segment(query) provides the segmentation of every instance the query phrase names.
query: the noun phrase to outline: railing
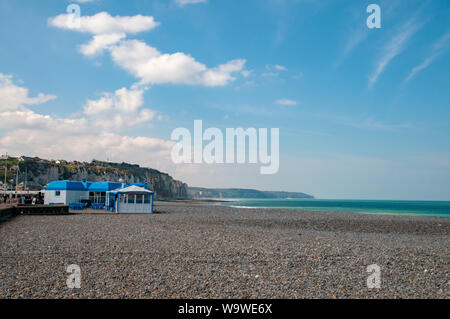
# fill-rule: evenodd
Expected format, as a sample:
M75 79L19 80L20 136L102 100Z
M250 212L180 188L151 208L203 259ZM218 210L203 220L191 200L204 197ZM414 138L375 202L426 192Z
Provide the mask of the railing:
M87 208L87 203L70 203L69 206L70 209L73 210L82 210Z
M101 203L92 203L91 206L94 210L100 210L105 208L105 204Z
M104 203L102 204L106 203L106 196L89 196L89 198L90 202L95 203Z

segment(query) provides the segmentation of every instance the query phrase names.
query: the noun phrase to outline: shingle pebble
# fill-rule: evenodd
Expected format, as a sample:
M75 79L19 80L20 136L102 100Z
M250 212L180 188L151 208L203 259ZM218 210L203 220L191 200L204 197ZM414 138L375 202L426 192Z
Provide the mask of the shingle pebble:
M450 219L313 212L271 209L246 209L185 203L157 203L158 214L148 215L83 214L65 216L20 216L0 225L0 298L421 298L449 298L449 275ZM368 289L366 267L375 263L381 267L381 289ZM68 276L66 269L71 263L81 267L81 289L69 289L66 284Z

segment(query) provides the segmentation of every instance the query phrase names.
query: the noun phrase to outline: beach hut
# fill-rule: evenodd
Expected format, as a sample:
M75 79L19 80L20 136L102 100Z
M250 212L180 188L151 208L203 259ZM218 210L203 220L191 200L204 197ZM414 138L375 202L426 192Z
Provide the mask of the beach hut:
M54 181L48 184L44 192L44 203L47 205L57 204L68 205L73 202L79 202L81 198L85 197L87 193L87 184L84 182L65 180L63 181Z
M115 204L113 200L110 205L110 193L115 190L115 191L132 186L147 189L147 185L144 183L129 183L127 184L123 183L106 181L100 182L90 182L85 180L81 181L73 181L69 180L61 181L53 181L48 184L44 191L44 201L46 205L57 204L61 204L65 205L76 204L83 202L88 202L92 204L92 207L104 207L108 209Z
M84 200L93 203L105 203L106 192L119 188L123 184L115 182L90 182L85 180L79 181L63 180L65 181L53 181L48 184L44 191L44 201L46 205L53 204L61 204L68 205L72 203L78 203Z
M153 213L154 192L139 186L133 185L115 190L108 193L108 202L113 204L115 206L109 205L116 213L120 214L125 213L133 213L146 214Z

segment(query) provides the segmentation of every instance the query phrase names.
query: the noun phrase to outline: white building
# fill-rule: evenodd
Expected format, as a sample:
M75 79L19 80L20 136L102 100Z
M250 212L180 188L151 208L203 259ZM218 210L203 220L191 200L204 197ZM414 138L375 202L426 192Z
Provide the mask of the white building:
M134 185L128 187L119 189L114 191L108 192L108 202L114 202L114 207L110 207L117 213L153 213L154 193L142 187Z
M84 199L88 197L87 182L72 181L66 180L64 181L54 181L48 184L44 191L44 204L47 205L68 205L71 203L77 203Z
M49 205L69 205L84 202L88 202L98 204L111 212L122 213L153 213L154 192L148 190L146 184L139 183L137 184L123 184L115 182L100 182L74 181L66 180L64 181L54 181L48 184L44 191L44 204Z

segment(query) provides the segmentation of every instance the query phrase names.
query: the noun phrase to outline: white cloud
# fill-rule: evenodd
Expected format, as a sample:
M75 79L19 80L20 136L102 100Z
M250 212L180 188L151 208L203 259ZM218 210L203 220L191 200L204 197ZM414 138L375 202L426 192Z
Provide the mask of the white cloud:
M285 66L277 64L273 65L269 64L266 64L265 67L267 71L261 74L262 77L277 77L281 74L278 72L284 72L289 70L285 67Z
M149 30L155 28L159 23L155 22L153 17L139 15L130 17L111 16L104 11L93 16L87 16L81 17L79 29L67 22L74 16L70 14L60 15L49 19L49 24L55 27L94 34L93 39L88 43L80 46L80 51L83 55L92 56L100 53L104 50L109 50L115 63L139 79L142 84L161 84L166 83L211 86L223 86L236 79L233 74L242 71L246 62L244 59L236 59L209 69L206 65L197 61L191 56L181 52L169 54L163 53L139 40L125 40L126 34Z
M87 56L93 56L100 53L104 50L126 37L126 33L111 33L109 34L103 34L95 35L92 40L88 44L80 45L80 52Z
M288 70L285 66L277 64L274 65L268 64L265 66L268 71L286 71Z
M294 100L286 99L280 99L276 101L276 104L280 105L293 106L298 104L298 102Z
M228 62L212 69L208 70L202 75L200 80L197 84L202 84L208 86L220 86L225 85L229 82L236 80L231 74L242 70L247 60L241 59L237 59Z
M19 109L24 105L35 105L44 103L57 97L53 95L39 93L36 97L30 97L29 94L28 89L13 84L12 80L12 76L6 75L0 73L0 111L15 110Z
M98 134L93 133L88 130L75 134L71 134L61 130L48 130L19 129L8 132L0 137L0 148L3 152L7 150L9 154L28 154L48 158L62 158L70 160L78 160L89 161L94 158L101 159L108 157L112 160L120 162L125 161L130 162L130 154L132 154L131 161L148 167L152 167L166 170L170 168L170 161L168 161L173 142L160 139L140 136L136 137L124 136L114 133L103 132Z
M202 3L206 3L206 0L175 0L176 3L181 6L184 6L188 4L195 4Z
M246 78L250 76L253 72L253 70L244 70L241 72L242 76L244 76Z
M231 75L242 70L246 61L242 59L234 60L228 62L211 69L209 69L203 64L198 62L192 57L183 53L179 52L171 54L163 54L155 48L149 46L144 42L136 40L126 40L121 42L111 48L111 54L114 61L120 66L138 78L145 84L160 84L164 83L215 86L222 86L236 79Z
M143 96L144 90L137 90L135 89L129 90L126 87L116 90L114 94L108 93L104 93L102 97L98 100L88 100L84 108L84 112L89 115L97 115L106 112L116 111L123 112L134 112L138 109L143 105Z
M111 158L118 161L129 161L129 154L133 154L133 162L148 166L169 169L170 164L168 160L173 142L160 139L142 136L133 137L120 135L116 131L131 124L137 124L146 122L154 118L155 112L148 109L142 109L144 89L131 88L133 89L122 88L111 94L105 92L99 100L87 100L85 107L85 116L78 118L57 118L50 115L40 114L29 109L24 105L47 101L49 95L41 94L36 98L29 98L28 89L12 84L11 76L0 74L0 99L2 107L0 109L0 121L2 125L2 133L0 137L0 150L12 154L27 154L51 158L60 158L86 160L94 158L104 159L106 154ZM11 92L17 93L17 99L11 99Z
M79 19L79 25L73 22L75 18L75 14L62 14L49 19L48 22L51 26L81 32L96 34L125 33L129 33L134 34L139 32L152 30L157 27L160 23L155 21L152 16L144 16L140 15L132 16L112 16L106 12L101 12L92 16L81 16Z
M383 53L378 61L377 61L375 70L369 78L369 87L373 85L378 79L387 66L391 61L393 59L403 51L409 40L418 30L421 26L417 21L413 20L409 20L401 26L397 32L394 35L388 42L384 48Z
M0 112L0 120L3 124L2 129L11 129L12 133L19 129L23 129L32 130L36 132L53 132L53 134L59 134L63 132L66 134L70 133L73 134L78 134L84 131L88 131L88 121L84 118L75 119L65 118L55 118L49 115L40 114L28 109L21 110Z
M280 71L287 71L287 68L285 66L279 65L274 65L273 68Z
M84 107L84 113L92 119L95 120L96 125L100 126L106 129L112 129L119 130L125 127L129 127L148 122L154 119L158 112L148 109L144 109L140 110L144 103L143 95L145 90L143 89L132 89L130 90L124 87L112 93L103 93L101 98L97 100L88 100Z
M0 112L0 121L5 129L14 129L19 127L27 129L45 130L48 131L54 130L68 132L75 132L79 133L87 130L91 131L98 130L118 131L128 127L146 123L154 119L157 114L154 110L143 108L144 102L143 95L146 89L140 88L134 88L130 89L124 88L117 90L113 93L103 93L101 97L97 100L87 100L83 110L85 116L78 118L56 118L49 115L40 114L27 108L26 105L43 103L55 97L43 94L39 94L35 99L28 96L28 89L16 85L12 83L11 76L0 74L0 99L1 103Z
M450 33L450 32L448 32L437 41L434 43L433 48L431 55L426 58L421 64L414 67L409 74L405 80L406 82L413 78L416 74L428 67L434 60L447 51L449 47Z

